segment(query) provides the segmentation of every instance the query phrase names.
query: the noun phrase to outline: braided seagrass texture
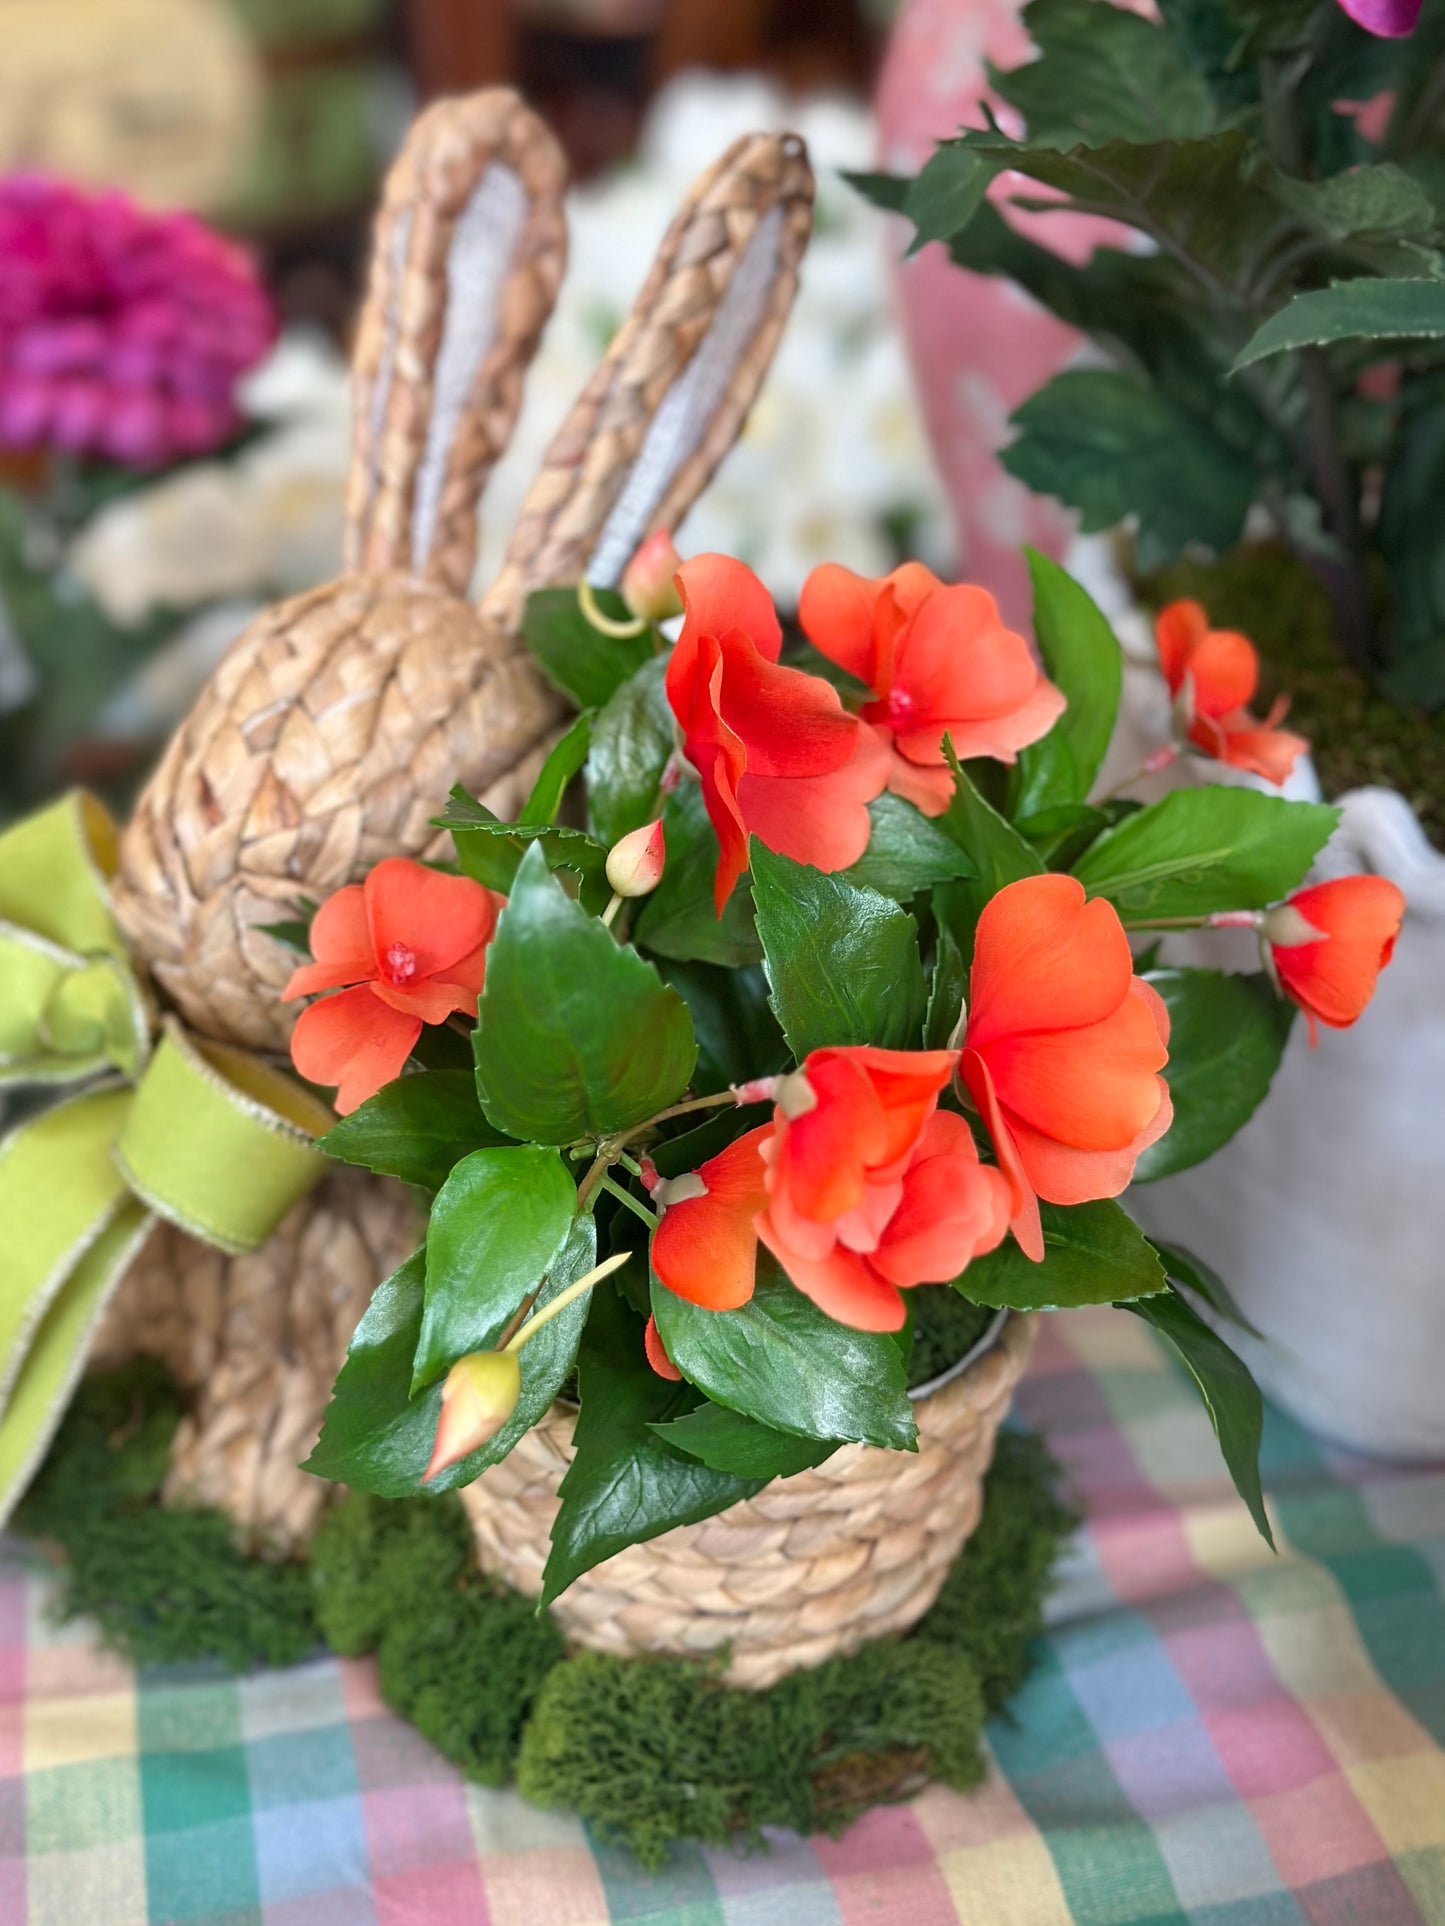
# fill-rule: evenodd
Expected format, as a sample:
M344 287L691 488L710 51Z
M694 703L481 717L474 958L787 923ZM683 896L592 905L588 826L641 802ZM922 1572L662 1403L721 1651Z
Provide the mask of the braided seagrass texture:
M91 1364L100 1369L138 1354L162 1358L192 1402L174 1443L166 1499L214 1504L230 1515L245 1539L287 1552L307 1542L335 1488L299 1468L314 1444L347 1343L375 1288L416 1247L419 1231L415 1201L405 1188L338 1167L296 1206L261 1250L230 1257L165 1223L158 1224L112 1300L92 1348Z
M920 1450L912 1454L850 1444L817 1468L774 1483L717 1516L624 1550L576 1581L549 1609L568 1637L587 1648L623 1655L650 1653L695 1656L729 1645L731 1682L761 1689L791 1671L912 1626L934 1602L949 1568L978 1522L995 1439L1035 1340L1036 1318L1012 1316L994 1347L955 1379L916 1404ZM505 1459L460 1493L474 1528L481 1566L527 1595L540 1594L560 1482L572 1458L573 1414L556 1405Z
M393 335L396 376L379 441L370 423L398 206L416 206L407 233L432 238L423 281L444 276L443 221L424 194L434 149L455 119L469 123L495 95L434 108L409 142L425 159L399 162L378 239L373 285L361 334L349 548L367 568L265 613L236 641L174 739L123 836L116 912L142 959L196 1030L258 1048L283 1048L296 1014L277 1000L295 959L262 926L295 915L300 898L322 899L387 855L431 856L446 846L430 823L458 780L500 815L513 816L563 716L563 705L515 633L528 592L578 578L641 452L656 411L697 350L764 214L780 212L764 307L694 448L682 450L641 533L679 520L736 436L772 353L792 299L811 216L811 172L795 138L744 138L698 182L671 227L633 312L555 441L523 509L500 580L478 614L450 595L445 582L467 542L449 536L439 583L408 574L407 532L427 427L412 363L435 355L440 300L423 301L404 274ZM561 261L538 244L502 290L504 314L516 281L524 316L488 359L494 390L482 435L459 434L474 462L489 463L515 412L522 368ZM442 500L447 529L474 513L481 471L460 468L454 447ZM474 132L462 150L475 173L489 149ZM545 199L539 219L549 234L554 210Z

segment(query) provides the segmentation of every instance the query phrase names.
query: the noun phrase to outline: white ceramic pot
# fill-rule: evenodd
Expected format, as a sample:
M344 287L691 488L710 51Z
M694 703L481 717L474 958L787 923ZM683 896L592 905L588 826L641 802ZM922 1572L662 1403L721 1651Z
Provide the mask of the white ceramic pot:
M1386 875L1403 890L1409 907L1394 957L1362 1019L1348 1031L1325 1030L1311 1051L1304 1023L1297 1024L1269 1095L1247 1127L1208 1162L1166 1180L1132 1189L1126 1202L1145 1230L1197 1253L1218 1271L1265 1340L1258 1344L1234 1327L1226 1333L1269 1394L1318 1432L1364 1451L1400 1458L1445 1457L1445 858L1430 846L1406 802L1392 791L1370 787L1340 797L1344 817L1315 871L1316 878L1365 871ZM1111 768L1122 775L1158 742L1165 699L1150 657L1147 626L1122 608L1096 553L1071 559L1115 618L1132 660ZM1252 938L1215 933L1170 939L1164 954L1171 961L1255 967ZM1182 763L1175 781L1218 779L1215 764ZM1319 794L1312 768L1303 768L1286 793Z

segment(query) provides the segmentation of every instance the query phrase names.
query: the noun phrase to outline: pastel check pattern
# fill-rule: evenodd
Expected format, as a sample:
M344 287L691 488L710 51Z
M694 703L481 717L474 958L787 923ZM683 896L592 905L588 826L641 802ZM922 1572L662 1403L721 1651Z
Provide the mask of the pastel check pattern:
M933 1788L908 1806L874 1812L838 1841L779 1836L765 1856L689 1850L652 1878L570 1816L532 1810L513 1794L468 1787L379 1702L371 1665L327 1660L235 1680L203 1669L136 1673L95 1648L84 1627L55 1628L46 1615L51 1583L35 1551L13 1546L0 1559L0 1924L11 1926L851 1926L1445 1926L1445 1469L1389 1468L1331 1452L1277 1413L1268 1422L1265 1469L1282 1556L1269 1555L1223 1482L1212 1437L1182 1375L1137 1321L1104 1311L1051 1318L1018 1406L1067 1462L1090 1519L1070 1555L1032 1682L988 1737L995 1770L971 1799Z

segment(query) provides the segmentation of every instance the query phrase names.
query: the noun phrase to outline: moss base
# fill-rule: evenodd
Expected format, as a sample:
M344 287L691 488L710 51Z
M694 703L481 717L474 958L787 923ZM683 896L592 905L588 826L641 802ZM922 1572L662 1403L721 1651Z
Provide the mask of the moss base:
M552 1619L478 1571L470 1529L456 1497L386 1501L351 1492L324 1519L307 1564L253 1560L233 1547L226 1519L214 1510L162 1510L157 1499L180 1406L161 1369L144 1363L86 1381L16 1521L17 1529L58 1542L68 1556L60 1610L95 1617L107 1642L140 1664L216 1659L232 1667L295 1663L322 1638L342 1656L376 1652L381 1695L469 1778L495 1786L512 1778L535 1804L572 1809L656 1867L678 1840L756 1843L766 1825L838 1832L867 1807L908 1796L933 1779L964 1789L981 1778L980 1729L1024 1679L1058 1546L1075 1521L1057 1495L1058 1471L1039 1440L1005 1431L987 1480L984 1516L931 1611L907 1637L880 1641L755 1693L725 1684L718 1663L568 1652Z
M1182 596L1200 600L1215 626L1238 629L1258 643L1267 679L1266 699L1281 691L1291 696L1290 725L1309 738L1323 790L1330 798L1367 783L1394 788L1408 800L1436 848L1445 849L1445 710L1433 717L1396 708L1365 678L1341 660L1334 637L1328 596L1307 567L1277 544L1250 545L1215 563L1184 562L1135 581L1142 604L1153 611Z

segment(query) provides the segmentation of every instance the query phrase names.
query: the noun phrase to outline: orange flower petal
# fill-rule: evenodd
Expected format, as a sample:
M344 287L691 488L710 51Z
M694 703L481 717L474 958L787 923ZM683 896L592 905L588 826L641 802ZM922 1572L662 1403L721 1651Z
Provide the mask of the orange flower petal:
M1174 602L1162 609L1156 618L1155 633L1162 671L1172 693L1178 693L1188 669L1190 657L1208 631L1208 616L1202 605L1194 600L1186 599Z
M897 741L901 753L917 761L942 760L941 738L947 733L960 760L983 756L1007 763L1016 762L1018 751L1045 737L1067 706L1065 697L1051 682L1039 675L1032 691L1018 706L1001 715L980 719L950 717L922 732L911 730L898 732ZM953 789L950 771L947 796L951 800Z
M367 982L373 975L375 965L368 954L349 957L333 962L316 962L301 965L293 972L281 994L283 1002L337 987Z
M1080 1028L997 1037L980 1047L1001 1103L1009 1115L1063 1143L1091 1151L1120 1149L1130 1144L1154 1119L1158 1106L1158 1074L1168 1058L1150 1006L1128 995L1110 1017Z
M745 745L748 771L758 777L807 778L839 770L855 756L861 724L844 710L838 694L824 678L768 661L744 635L728 634L718 640L724 669L717 706L723 720Z
M1166 1083L1157 1078L1158 1100L1153 1118L1128 1145L1116 1149L1094 1150L1073 1147L1035 1130L1010 1112L1007 1117L1008 1129L1031 1186L1040 1198L1056 1204L1073 1204L1120 1195L1132 1180L1135 1164L1144 1149L1164 1135L1173 1120L1172 1103Z
M899 643L894 675L895 726L902 726L905 717L946 726L950 720L962 722L1007 716L1034 695L1042 676L1025 639L1004 625L992 595L973 584L940 587L917 613Z
M874 730L859 727L851 760L832 773L798 778L770 778L747 772L738 785L738 803L748 830L772 850L828 873L849 867L864 855L872 828L867 806L885 787L889 765L887 753Z
M979 1110L993 1144L999 1167L1009 1185L1012 1216L1009 1224L1019 1245L1033 1262L1043 1261L1044 1249L1038 1199L991 1080L986 1063L976 1050L964 1049L960 1063L960 1076Z
M901 1329L907 1317L904 1303L896 1288L874 1270L868 1259L839 1245L826 1258L813 1260L774 1247L764 1220L758 1231L794 1285L836 1321L864 1331L887 1332Z
M1322 941L1290 946L1272 946L1273 962L1283 988L1309 1015L1334 1028L1347 1028L1359 1018L1374 992L1379 973L1390 961L1406 906L1402 892L1384 877L1351 875L1297 891L1288 901L1313 927L1325 933Z
M1310 748L1307 739L1291 732L1257 724L1249 716L1237 714L1223 719L1220 725L1220 738L1212 753L1228 765L1250 771L1280 787L1287 781L1299 756Z
M319 906L311 922L309 933L309 947L316 964L340 965L358 958L365 959L366 968L360 974L369 974L372 952L371 934L366 909L364 888L359 884L352 884L337 890Z
M487 942L495 928L496 910L492 893L471 878L439 872L409 858L393 857L376 864L364 883L365 902L378 974L387 974L387 954L395 944L412 953L416 979L440 974Z
M820 652L873 689L877 696L886 696L892 683L895 638L921 605L943 584L920 563L906 563L885 578L865 578L836 563L817 566L804 583L799 605L799 625Z
M655 1316L649 1315L645 1328L644 1339L645 1351L649 1365L658 1376L671 1381L681 1381L682 1374L672 1362L668 1355L657 1330Z
M1000 1036L1036 1030L1074 1029L1107 1018L1124 1001L1132 975L1132 954L1116 910L1102 899L1086 900L1084 889L1072 876L1048 874L1025 878L1003 887L988 903L979 920L970 980L968 1041L977 1048Z
M949 1282L959 1276L974 1257L996 1247L1007 1231L1012 1207L1011 1188L1002 1171L980 1164L971 1130L964 1119L951 1112L939 1111L928 1122L916 1157L904 1176L902 1199L871 1262L880 1274L899 1286Z
M954 797L954 778L939 749L936 760L915 761L905 757L897 747L891 729L874 724L875 731L888 746L889 754L887 789L910 803L926 816L935 817L946 813ZM965 749L965 755L975 752Z
M752 1297L755 1281L757 1234L754 1221L768 1200L759 1145L773 1132L770 1124L753 1129L701 1166L697 1174L707 1187L705 1195L669 1205L651 1241L652 1270L669 1290L695 1304L714 1310L736 1309Z
M683 637L691 633L719 637L736 632L746 635L769 662L776 662L781 649L781 631L770 595L753 571L734 558L715 553L703 553L683 563L676 576L685 611Z
M1243 635L1233 631L1207 630L1196 642L1187 659L1186 670L1192 682L1195 713L1208 716L1223 717L1246 706L1255 692L1259 671L1258 654L1253 644Z
M342 1116L350 1112L400 1074L422 1028L421 1020L395 1011L374 995L370 986L360 986L317 1001L301 1013L291 1039L291 1057L300 1076L318 1085L338 1087L334 1106Z

